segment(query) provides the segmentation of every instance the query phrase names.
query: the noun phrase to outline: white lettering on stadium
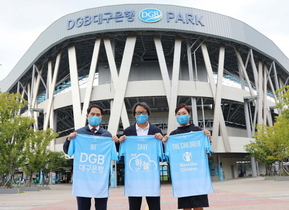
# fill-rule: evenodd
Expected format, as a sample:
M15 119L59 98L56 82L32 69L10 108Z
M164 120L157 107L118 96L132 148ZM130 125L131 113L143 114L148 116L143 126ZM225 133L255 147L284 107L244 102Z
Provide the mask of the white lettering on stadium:
M113 21L117 23L121 21L122 23L125 18L128 22L133 22L135 19L135 11L133 10L129 10L122 12L123 11L101 13L93 15L86 15L82 17L79 17L75 19L71 19L67 21L67 30L71 30L75 27L79 28L83 26L88 26L92 24L96 23L99 25L104 23L108 23L108 24ZM168 23L172 21L176 23L182 22L184 24L192 24L198 26L205 26L203 18L203 16L191 14L192 13L187 13L183 14L179 12L175 13L170 11L166 13L166 20ZM142 12L140 15L141 20L145 22L149 22L151 21L144 21L143 18L148 17L152 18L154 17L158 17L160 18L152 22L157 22L161 20L161 11L151 11L149 12Z
M169 21L174 20L175 22L176 23L180 21L185 24L187 24L191 23L191 24L204 26L203 17L203 16L194 15L189 13L187 13L184 15L183 15L179 12L177 15L173 12L167 12L166 14L166 18L167 22L171 22Z

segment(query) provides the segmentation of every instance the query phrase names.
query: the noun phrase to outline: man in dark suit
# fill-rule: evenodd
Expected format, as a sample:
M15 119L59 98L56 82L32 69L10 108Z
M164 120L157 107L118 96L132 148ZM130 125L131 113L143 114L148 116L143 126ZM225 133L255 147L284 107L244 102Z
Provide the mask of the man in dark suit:
M132 109L132 113L136 120L135 124L131 125L124 130L123 135L118 140L118 142L121 142L125 140L127 135L128 136L135 136L150 135L154 135L154 137L161 140L163 137L163 135L160 128L152 124L148 121L148 118L151 112L149 106L144 102L139 102L134 105ZM129 202L129 210L140 210L141 208L142 197L128 196ZM156 210L160 210L160 196L154 196L152 197L146 196L147 204L148 202L149 209Z
M76 130L68 135L63 145L63 151L67 154L71 139L76 137L77 134L82 134L99 136L110 137L112 136L111 133L104 129L100 127L100 124L103 117L103 110L100 106L96 105L92 105L87 109L87 113L86 117L88 122L88 125L79 129ZM90 210L91 206L91 198L83 197L76 197L77 200L78 210ZM108 198L95 198L95 208L98 210L106 210L107 208L107 204ZM109 183L107 183L107 186L109 186Z

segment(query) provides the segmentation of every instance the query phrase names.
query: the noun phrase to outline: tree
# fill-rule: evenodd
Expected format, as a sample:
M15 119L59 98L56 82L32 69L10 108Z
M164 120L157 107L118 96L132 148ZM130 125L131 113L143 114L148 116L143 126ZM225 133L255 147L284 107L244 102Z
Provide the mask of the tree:
M3 160L0 160L0 184L1 182L0 187L4 182L5 184L5 175L9 173L9 169L8 165L5 164Z
M281 110L281 115L284 120L288 122L289 120L289 90L289 86L284 86L284 87L276 91L276 94L280 96L278 97L281 99L279 103L277 103L275 107ZM277 118L279 118L278 116Z
M64 152L60 152L52 151L49 150L49 152L46 161L46 165L42 172L46 173L53 172L58 170L61 169L67 170L67 168L63 166L67 165L67 163L69 159L65 154Z
M32 127L34 120L29 117L20 116L20 110L26 107L27 103L24 99L22 99L20 94L8 93L2 93L0 90L0 124L1 122L0 131L0 178L4 181L4 176L9 181L7 185L12 186L15 169L21 167L27 175L30 175L30 180L27 185L31 185L31 181L34 173L43 170L49 171L56 170L63 167L67 160L63 152L53 152L48 149L49 143L59 135L51 129L35 131Z
M47 173L54 171L56 171L60 169L67 169L67 168L63 166L66 165L69 159L65 154L66 153L62 152L49 151L47 158L47 163L45 169L43 171Z
M0 131L0 166L4 165L5 167L1 168L0 172L2 173L2 176L6 176L9 181L9 186L12 186L15 169L21 167L25 161L25 157L23 151L25 144L26 140L30 135L33 131L31 126L33 123L33 119L26 117L21 116L19 111L27 105L26 101L22 99L20 94L6 93L0 92L0 124L1 122Z
M67 161L66 155L62 152L54 152L48 149L50 142L58 136L51 128L46 130L40 130L36 131L27 139L25 149L26 165L22 167L26 174L30 176L29 181L25 184L30 187L32 183L32 178L34 174L41 171L45 173L52 172L50 171L55 171L61 168L65 168L62 166L65 165Z
M283 161L285 161L285 159L289 157L289 108L288 110L289 104L289 86L286 86L275 92L279 95L280 101L275 107L281 110L281 115L277 117L276 118L276 123L274 124L275 130L276 132L274 137L280 142L279 152L280 153L275 155L279 157L279 161L282 174L283 172Z
M274 125L270 127L265 125L256 125L257 131L254 136L256 140L245 146L246 151L251 153L252 156L258 159L266 165L270 166L276 161L280 164L280 168L281 172L280 175L284 175L283 166L283 161L289 157L289 109L288 111L289 103L289 86L286 86L275 92L280 97L280 101L275 107L281 110L281 116L276 117Z
M288 124L284 124L284 118L280 117L279 116L274 126L274 135L272 135L272 139L270 142L270 146L275 148L273 154L276 158L280 166L280 175L282 175L284 174L284 170L283 163L289 156L289 140L288 131L289 127Z
M254 157L259 161L265 164L266 170L266 175L273 175L272 166L273 163L277 161L273 154L274 152L274 148L269 146L271 145L270 144L272 133L273 128L262 124L256 126L258 132L256 132L254 136L255 139L256 140L247 145L245 145L245 149L250 155Z
M23 165L23 169L26 174L30 176L30 177L27 183L26 182L27 186L31 186L33 174L38 172L46 166L47 162L47 158L49 154L48 145L49 147L50 142L58 136L58 134L55 134L53 130L52 129L49 129L45 130L38 130L33 132L27 139L25 143L25 151L24 149L26 159L25 163L27 164Z

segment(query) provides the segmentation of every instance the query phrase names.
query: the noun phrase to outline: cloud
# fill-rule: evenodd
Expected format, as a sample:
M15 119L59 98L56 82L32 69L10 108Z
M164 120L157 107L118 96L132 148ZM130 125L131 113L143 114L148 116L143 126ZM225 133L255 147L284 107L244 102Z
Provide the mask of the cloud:
M135 157L130 159L129 164L130 171L131 170L137 172L144 172L155 171L157 168L157 163L155 161L151 160L149 156L145 154L140 154Z

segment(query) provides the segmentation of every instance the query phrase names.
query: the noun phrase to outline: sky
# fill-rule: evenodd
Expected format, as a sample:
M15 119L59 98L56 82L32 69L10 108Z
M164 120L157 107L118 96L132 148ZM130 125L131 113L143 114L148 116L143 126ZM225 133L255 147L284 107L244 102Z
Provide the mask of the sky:
M249 25L273 41L285 55L289 58L289 0L156 0L66 0L0 0L0 81L4 79L12 70L17 63L41 33L56 20L65 15L85 9L102 6L119 4L134 3L152 3L178 5L200 9L222 14L242 21Z

